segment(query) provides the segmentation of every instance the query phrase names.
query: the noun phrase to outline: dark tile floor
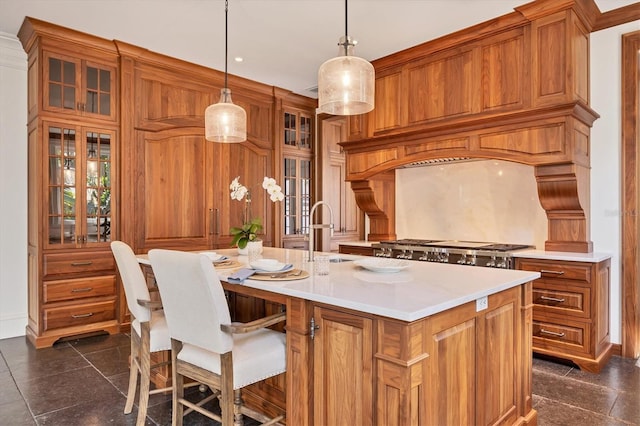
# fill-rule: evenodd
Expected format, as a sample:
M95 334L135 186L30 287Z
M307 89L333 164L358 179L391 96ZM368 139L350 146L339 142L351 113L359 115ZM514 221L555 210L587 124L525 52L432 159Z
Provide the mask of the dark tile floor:
M136 408L130 415L123 415L128 375L129 335L109 336L98 336L58 343L51 348L36 350L22 337L0 340L0 425L62 425L66 426L105 425L134 425L137 414ZM569 366L537 358L533 362L533 403L538 412L538 425L590 425L640 425L640 370L631 359L613 357L600 374L591 374ZM151 396L146 425L169 425L171 421L171 394ZM185 425L212 425L217 423L192 412L185 420ZM200 397L197 388L192 388L190 397Z

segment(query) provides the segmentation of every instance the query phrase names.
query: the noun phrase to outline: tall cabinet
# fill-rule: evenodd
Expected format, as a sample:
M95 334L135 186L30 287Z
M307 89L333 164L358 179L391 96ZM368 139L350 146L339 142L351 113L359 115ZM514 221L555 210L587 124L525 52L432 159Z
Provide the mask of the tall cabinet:
M117 209L118 119L117 98L118 88L117 53L113 44L105 40L66 30L27 17L18 35L28 56L28 271L29 286L27 336L36 347L49 346L62 337L100 331L119 332L116 272L109 245L118 225Z
M315 100L301 97L290 93L282 94L281 124L278 149L281 153L282 162L279 167L282 167L281 180L285 197L282 207L282 244L283 248L302 249L308 249L309 215L314 198L314 176L316 165L314 158L315 125L314 121Z
M357 205L354 193L350 183L346 181L346 161L345 154L339 143L347 140L348 126L347 118L342 116L323 116L319 118L320 156L319 161L321 174L322 198L332 206L334 215L333 221L334 225L334 234L327 249L338 252L340 242L362 240L364 236L364 214Z

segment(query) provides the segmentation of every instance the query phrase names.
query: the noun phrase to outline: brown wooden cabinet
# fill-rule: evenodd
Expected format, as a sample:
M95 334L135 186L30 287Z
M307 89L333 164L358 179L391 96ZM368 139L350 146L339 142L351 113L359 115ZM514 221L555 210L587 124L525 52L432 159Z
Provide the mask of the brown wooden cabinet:
M517 269L541 272L542 276L533 283L533 350L538 353L572 361L582 369L592 372L599 372L609 359L612 353L612 345L610 341L609 313L610 295L609 283L610 273L610 259L594 263L552 260L528 259L519 258L516 262Z
M310 103L308 99L301 100L297 97L289 95L282 112L282 128L280 149L282 153L282 175L281 180L285 199L282 206L282 246L286 248L301 249L308 249L309 215L313 197L315 168L317 164L314 160L315 123L314 114L315 102Z
M320 135L322 148L320 156L321 172L322 200L327 201L333 208L334 235L330 240L329 251L339 251L339 242L346 241L363 240L364 215L357 205L350 182L346 182L346 164L345 155L339 143L345 141L347 136L347 121L345 117L325 117L320 120Z
M52 113L112 121L116 121L117 115L116 95L117 91L117 69L114 62L105 62L92 58L83 57L81 58L68 55L64 48L56 47L54 51L43 51L43 62L42 109Z
M131 208L124 213L122 240L131 241L136 251L146 251L157 247L193 250L230 247L232 237L229 232L232 226L242 226L245 203L231 200L229 186L233 179L239 176L241 183L251 190L251 212L253 217L260 217L264 225L262 237L266 246L274 243L274 206L261 186L264 176L274 176L272 128L273 96L271 88L257 83L231 78L230 85L234 91L234 102L243 107L247 113L247 142L235 144L221 144L206 141L204 137L204 112L207 106L219 100L219 85L223 82L222 73L170 58L121 42L116 42L121 58L123 91L138 102L122 102L123 170L123 198Z
M466 424L519 424L535 422L536 412L532 409L531 390L531 315L530 300L531 282L487 297L487 309L478 310L474 301L413 322L402 321L322 304L292 299L288 305L287 332L288 354L287 384L290 395L297 395L295 401L287 400L287 422L296 425L319 424L397 425ZM311 394L306 394L305 389L313 389Z
M589 107L589 34L599 15L598 7L578 1L564 2L534 1L518 7L514 12L373 61L376 73L375 107L370 113L349 117L348 141L342 144L347 154L346 178L356 189L358 205L369 217L370 240L395 239L394 215L395 203L387 187L375 185L378 177L406 165L421 164L436 159L475 158L507 160L534 166L540 201L548 216L549 237L544 248L549 251L591 252L589 198L590 128L599 115Z
M118 129L115 123L117 119L117 53L115 47L104 40L54 26L26 17L19 35L29 59L28 84L28 281L28 320L26 335L36 347L50 346L59 338L99 331L118 332L119 316L115 264L108 246L118 227Z
M374 320L370 316L346 312L342 310L316 305L313 310L314 328L313 333L313 412L314 424L325 425L365 425L373 423L374 399L373 395L374 383L374 360L373 356Z

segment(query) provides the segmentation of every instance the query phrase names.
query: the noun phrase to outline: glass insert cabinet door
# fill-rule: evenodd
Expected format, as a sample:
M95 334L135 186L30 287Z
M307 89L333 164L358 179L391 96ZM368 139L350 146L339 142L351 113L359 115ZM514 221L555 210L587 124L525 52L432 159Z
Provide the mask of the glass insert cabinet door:
M47 204L48 246L83 246L88 244L107 243L111 241L112 214L111 202L112 188L112 151L114 140L114 133L110 131L95 130L78 127L47 125L48 139L48 189Z
M80 114L89 114L104 118L115 119L114 105L115 85L115 68L110 66L58 55L46 55L45 105L47 109L70 112Z
M313 128L311 116L302 113L284 112L284 142L285 146L295 147L310 151L312 148L312 134Z
M309 213L311 202L311 160L296 158L284 158L284 193L285 197L283 206L284 208L284 235L308 234L309 230Z

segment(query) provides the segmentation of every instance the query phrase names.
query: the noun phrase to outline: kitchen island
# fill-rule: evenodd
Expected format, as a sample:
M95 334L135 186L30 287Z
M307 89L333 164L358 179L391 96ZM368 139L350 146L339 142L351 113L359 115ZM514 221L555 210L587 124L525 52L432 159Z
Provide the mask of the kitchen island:
M242 284L223 283L227 290L269 299L286 305L287 370L281 391L286 395L286 416L288 425L413 425L536 424L536 412L531 408L531 281L539 277L537 272L465 267L457 265L411 262L408 268L395 273L376 273L361 268L353 262L358 256L339 255L341 262L330 263L330 275L321 276L313 275L314 263L305 262L305 251L265 248L262 257L278 259L310 273L308 278L285 281L261 281L249 278ZM250 393L249 402L276 411L283 401L278 401L278 388L267 386ZM220 279L225 281L229 272L219 268ZM221 250L226 255L234 252Z

